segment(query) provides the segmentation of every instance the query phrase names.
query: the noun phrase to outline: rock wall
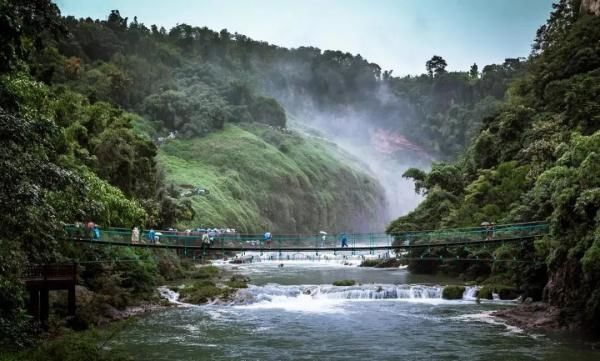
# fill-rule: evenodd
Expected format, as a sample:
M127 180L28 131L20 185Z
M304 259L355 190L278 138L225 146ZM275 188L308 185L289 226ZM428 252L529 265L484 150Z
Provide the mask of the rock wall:
M580 13L585 13L592 14L598 16L600 16L600 0L582 0L580 8Z

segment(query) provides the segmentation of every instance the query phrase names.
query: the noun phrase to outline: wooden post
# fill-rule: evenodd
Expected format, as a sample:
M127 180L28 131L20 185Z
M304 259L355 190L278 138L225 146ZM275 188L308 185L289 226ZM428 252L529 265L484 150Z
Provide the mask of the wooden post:
M42 325L46 326L48 325L49 313L49 289L47 288L44 288L40 289L40 320L42 324Z
M76 307L76 298L75 285L73 284L68 290L68 313L71 317L75 315Z
M37 289L33 289L33 288L29 290L30 295L29 304L29 313L33 316L33 320L35 321L39 321L40 319L40 315L39 290Z

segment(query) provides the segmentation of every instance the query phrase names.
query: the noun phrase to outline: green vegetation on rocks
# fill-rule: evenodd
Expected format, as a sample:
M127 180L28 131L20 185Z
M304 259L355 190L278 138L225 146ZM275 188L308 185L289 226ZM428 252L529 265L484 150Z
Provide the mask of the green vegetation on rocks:
M519 297L520 294L516 288L511 286L499 285L485 285L479 290L477 294L477 298L484 299L489 299L489 300L493 299L493 294L498 294L498 297L503 300L513 300Z
M121 361L130 360L126 356L112 350L102 349L102 340L110 337L107 330L101 332L93 330L83 332L68 332L50 340L46 340L42 342L35 347L26 351L8 354L4 354L0 350L0 360L5 361L79 361L83 360L104 361Z
M237 289L246 288L250 278L235 274L228 279L224 279L225 274L216 267L211 265L206 266L196 267L187 273L187 277L192 281L180 286L171 288L175 291L179 292L181 301L194 304L202 304L216 300L227 300L235 293Z
M374 267L378 265L381 261L378 259L366 259L361 262L360 267Z
M462 299L465 289L465 287L463 286L450 285L445 287L444 288L442 292L442 297L445 299L449 300L453 300Z
M489 300L493 299L493 294L494 288L491 286L483 286L478 292L477 294L477 298L480 299L487 299Z
M206 279L201 281L197 281L180 289L180 299L184 302L196 304L201 304L206 303L214 299L222 297L226 294L227 290L223 288L217 287L215 283Z
M242 280L236 279L231 279L230 281L226 282L226 285L231 288L239 289L242 288L246 288L248 287L247 283Z
M387 258L385 259L366 259L361 262L360 267L365 267L386 268L396 268L402 265L402 261L400 259L394 258Z
M356 284L356 281L349 279L345 280L341 280L333 282L333 285L336 286L352 286Z
M247 288L248 286L248 282L250 282L250 278L245 276L238 275L234 275L230 278L231 279L225 283L228 287L237 289L242 288Z
M382 260L376 259L365 259L360 263L360 267L374 267L378 265L381 261Z
M218 276L220 271L216 266L210 265L203 266L197 266L187 272L187 277L193 279L211 279Z

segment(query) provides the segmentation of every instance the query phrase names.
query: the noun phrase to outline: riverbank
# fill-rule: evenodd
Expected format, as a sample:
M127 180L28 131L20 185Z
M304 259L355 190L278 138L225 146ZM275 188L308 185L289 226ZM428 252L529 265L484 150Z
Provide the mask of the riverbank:
M81 285L76 286L76 298L77 302L76 315L67 317L64 313L66 306L66 295L51 292L51 309L55 311L51 316L48 331L37 333L28 346L9 350L0 349L0 361L27 361L78 360L113 361L131 359L120 354L114 354L103 347L106 343L129 326L129 324L149 315L168 310L178 306L160 293L160 288L166 284L171 287L200 279L221 281L221 277L227 277L228 273L208 265L189 265L181 272L171 272L169 276L180 275L167 281L161 277L159 283L147 285L150 291L127 296L126 290L118 287L104 288L99 291L93 291Z
M521 304L513 308L496 311L492 313L492 315L501 319L509 324L520 328L527 331L537 331L550 332L560 330L565 330L565 327L562 327L559 321L560 311L559 309L542 302L533 302L535 303Z

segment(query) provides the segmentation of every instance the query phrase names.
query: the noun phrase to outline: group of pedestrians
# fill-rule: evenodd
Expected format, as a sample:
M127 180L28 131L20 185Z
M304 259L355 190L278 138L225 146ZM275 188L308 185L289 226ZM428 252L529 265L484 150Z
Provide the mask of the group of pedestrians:
M215 228L201 229L194 231L188 229L182 234L187 237L199 236L203 246L210 247L214 242L218 236L233 232L229 229L221 231ZM80 223L76 223L76 235L80 237L86 237L95 240L99 240L101 236L101 231L100 227L92 221L88 221L84 225ZM150 244L160 244L160 237L164 235L151 228L146 233L144 239ZM136 244L142 242L142 232L136 225L131 232L131 243ZM263 235L262 242L271 249L273 237L271 231L266 231ZM348 248L348 236L343 232L340 236L341 248ZM325 232L321 232L321 247L325 246L327 235ZM178 235L176 229L170 229L169 232L173 232Z
M263 242L267 247L271 248L272 242L272 235L270 231L268 231L263 234ZM348 248L348 238L346 234L342 233L340 237L341 245L342 248ZM325 245L325 243L327 238L327 234L323 232L321 232L321 245L322 249Z
M96 224L91 220L84 223L78 222L74 223L75 228L74 233L75 237L86 238L95 240L99 240L101 236L101 231L100 226Z

